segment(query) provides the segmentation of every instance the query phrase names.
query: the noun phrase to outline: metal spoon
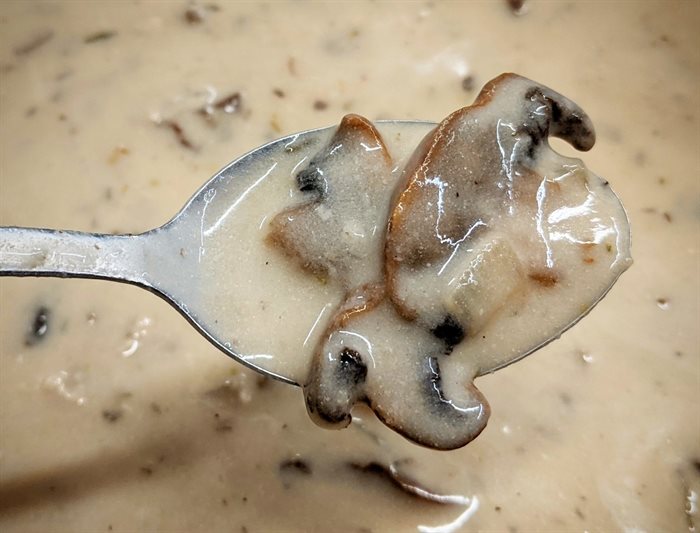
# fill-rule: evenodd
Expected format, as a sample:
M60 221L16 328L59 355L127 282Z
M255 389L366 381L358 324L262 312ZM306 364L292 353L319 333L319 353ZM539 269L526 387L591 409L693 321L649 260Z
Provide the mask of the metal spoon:
M133 284L148 290L164 299L182 314L198 332L231 358L265 375L290 384L297 384L295 379L275 373L258 364L254 358L246 358L237 353L228 336L213 320L204 319L201 312L204 288L197 283L207 263L202 261L202 253L213 240L213 230L228 215L253 187L266 177L264 172L256 173L257 169L271 169L286 157L293 157L295 161L313 154L335 130L334 126L295 134L268 143L235 160L217 173L199 189L180 211L165 225L140 234L112 235L59 230L12 227L0 227L0 276L35 276L102 279ZM419 138L434 127L434 123L414 121L386 121L377 125L380 129L389 130L397 127ZM244 176L251 184L233 205L225 192ZM215 290L225 290L224 284Z
M265 375L287 383L299 385L304 373L279 364L280 354L268 345L269 353L247 353L241 349L239 334L245 330L249 336L255 328L246 328L239 322L252 312L252 307L245 307L237 319L230 311L230 302L258 301L261 291L267 290L267 301L282 301L282 295L265 288L264 272L255 269L245 272L246 292L236 292L235 285L226 280L242 278L241 261L259 243L260 231L266 221L247 217L240 210L249 202L260 202L266 206L276 201L289 202L289 198L274 199L260 193L259 186L284 178L292 181L298 170L325 146L336 126L294 134L265 144L229 164L210 179L169 222L161 227L136 235L110 235L56 230L9 227L0 227L0 276L39 276L93 278L129 283L146 289L163 298L179 311L204 337L233 359ZM419 142L435 127L434 123L418 121L384 121L376 124L383 138L392 144L398 161L407 157ZM310 306L311 296L295 286L291 289L297 306L293 314L302 316L303 342L283 344L283 352L298 356L303 349L309 350L315 342L306 343L325 312L335 307L332 299ZM615 276L596 299L582 308L578 317L536 345L517 353L508 351L480 370L479 375L495 371L522 358L556 338L586 314L614 283ZM286 206L268 208L272 217ZM289 313L281 303L275 316ZM296 317L284 317L288 330ZM212 256L221 255L226 254L224 259L212 260Z

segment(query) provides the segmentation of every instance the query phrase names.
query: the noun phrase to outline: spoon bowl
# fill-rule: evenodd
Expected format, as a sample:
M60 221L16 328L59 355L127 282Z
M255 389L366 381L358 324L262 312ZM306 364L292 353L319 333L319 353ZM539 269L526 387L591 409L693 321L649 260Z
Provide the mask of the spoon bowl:
M283 363L273 352L291 341L274 329L257 326L265 340L262 350L240 345L240 331L254 326L259 320L250 303L256 299L273 308L279 300L277 315L297 337L294 341L303 346L311 345L322 331L313 328L335 303L329 295L314 299L306 289L309 282L301 274L284 294L280 294L280 273L273 259L255 250L252 241L258 239L266 219L280 209L279 201L289 202L294 171L326 142L336 127L327 127L302 132L272 141L253 150L228 164L203 185L171 220L162 226L140 234L113 235L72 231L13 227L0 227L0 276L32 276L100 279L133 284L160 296L180 312L191 325L220 350L238 362L264 375L289 384L299 385L303 378L304 362L302 357ZM382 121L376 124L385 136L411 148L434 127L434 123L419 121ZM292 316L283 314L283 306L298 300L300 312ZM270 189L284 189L277 202L271 200Z

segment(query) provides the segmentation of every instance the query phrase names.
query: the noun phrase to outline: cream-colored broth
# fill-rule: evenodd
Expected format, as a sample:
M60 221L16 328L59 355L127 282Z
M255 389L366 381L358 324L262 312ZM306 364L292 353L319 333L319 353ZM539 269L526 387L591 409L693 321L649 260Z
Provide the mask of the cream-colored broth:
M700 426L698 419L698 127L700 48L696 34L700 13L694 2L608 3L604 17L597 4L531 2L524 16L513 16L505 3L343 4L341 21L337 4L221 4L218 12L201 6L202 23L186 23L187 3L4 3L0 8L0 224L136 233L165 223L210 174L241 153L281 134L335 123L349 110L371 118L438 119L471 101L481 83L504 71L517 71L576 99L596 122L599 143L586 157L587 167L611 180L626 206L633 226L635 265L594 312L560 340L527 359L478 382L494 409L491 421L479 439L457 452L434 452L411 445L362 413L345 432L321 431L308 421L298 389L257 379L210 346L167 304L139 289L94 281L0 279L0 519L4 531L237 530L414 530L469 517L464 530L686 530L698 517L685 512L697 492ZM380 478L357 468L372 461L396 467L434 492L468 497L443 506L408 496ZM213 111L214 126L194 111L237 90L242 96L240 112ZM50 311L46 335L27 346L27 335L41 305ZM180 145L172 128L151 119L178 120L196 151ZM109 39L84 39L106 29L117 32ZM462 89L466 74L475 76L474 91Z

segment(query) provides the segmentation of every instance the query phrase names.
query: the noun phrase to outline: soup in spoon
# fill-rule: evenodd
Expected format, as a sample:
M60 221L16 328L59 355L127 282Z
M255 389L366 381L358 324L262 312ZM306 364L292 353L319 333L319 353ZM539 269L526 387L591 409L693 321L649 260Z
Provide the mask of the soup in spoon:
M630 263L628 223L623 208L607 183L588 172L581 161L561 156L549 147L548 136L558 136L582 151L592 148L595 139L591 121L577 105L550 89L511 73L489 81L473 105L454 112L436 127L414 122L386 124L383 133L360 115L347 115L337 129L315 130L269 143L236 161L209 181L169 224L139 236L116 237L67 234L9 228L4 244L11 258L30 259L30 265L16 274L93 275L135 282L164 295L225 352L263 372L304 386L308 411L320 424L343 427L350 423L352 407L360 401L369 405L383 422L413 441L436 449L452 449L468 443L485 428L490 407L472 380L521 358L560 335L596 304ZM79 266L59 261L53 269L54 248ZM84 266L90 255L100 254L94 271ZM398 157L383 137L393 138Z
M592 122L577 105L552 90L517 75L505 74L488 83L473 105L454 112L427 134L404 165L397 165L380 132L368 121L356 115L347 115L326 145L297 167L294 178L302 199L273 217L267 241L305 274L307 283L316 284L315 292L333 291L339 303L313 323L322 333L312 344L313 358L304 386L309 413L322 425L347 426L354 403L366 402L385 423L413 441L437 449L452 449L468 443L484 429L490 411L487 402L472 382L475 377L511 363L556 338L596 304L631 262L629 225L621 204L606 182L588 171L580 160L564 157L549 148L548 135L562 138L580 150L590 150L595 140Z

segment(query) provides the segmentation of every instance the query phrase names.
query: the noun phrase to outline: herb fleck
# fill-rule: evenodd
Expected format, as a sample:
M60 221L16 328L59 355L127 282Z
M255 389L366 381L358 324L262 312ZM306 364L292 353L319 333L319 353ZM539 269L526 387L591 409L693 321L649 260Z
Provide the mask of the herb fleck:
M469 92L473 91L475 86L475 82L474 78L471 74L466 76L462 79L461 85L463 90Z
M184 18L186 22L191 25L199 24L204 21L204 17L200 9L194 6L192 6L187 8L184 14Z
M192 150L196 150L195 146L189 139L186 135L183 129L179 123L173 120L165 120L159 123L159 125L170 129L174 134L176 138L180 145L188 149Z
M239 110L242 102L242 98L239 92L235 92L222 98L213 104L214 109L220 109L228 113L233 113Z
M525 4L525 0L506 0L508 6L513 14L518 15L523 15L526 10Z
M107 422L114 423L120 419L124 415L123 410L119 409L106 409L102 411L102 416Z
M311 475L312 471L311 467L308 462L300 458L295 458L282 461L279 466L280 472L295 472L304 475Z
M532 272L528 274L529 279L534 281L543 287L553 287L558 281L557 275L552 272L542 271L537 272Z
M117 35L117 31L108 30L100 31L93 33L89 35L84 38L84 43L89 44L101 41L109 40Z
M37 50L51 40L54 34L52 30L44 30L36 35L26 42L14 48L15 55L20 56L27 55Z

